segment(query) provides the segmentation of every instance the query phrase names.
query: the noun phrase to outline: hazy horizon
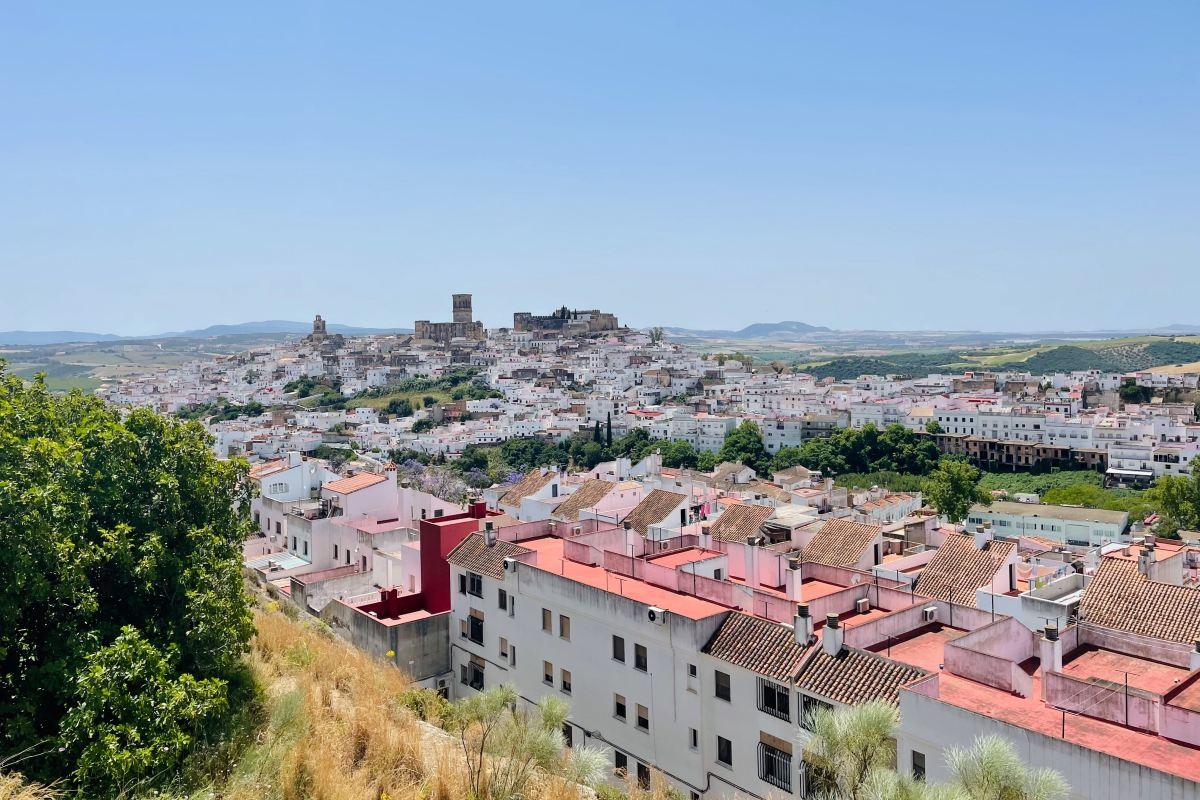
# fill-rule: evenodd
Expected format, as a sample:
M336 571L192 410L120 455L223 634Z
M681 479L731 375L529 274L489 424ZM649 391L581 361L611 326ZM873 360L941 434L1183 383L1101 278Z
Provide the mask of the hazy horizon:
M599 307L629 324L736 330L750 323L795 320L836 329L1037 331L1142 329L1199 322L1200 266L1200 47L1200 4L1178 2L1074 6L1024 1L987 6L939 1L916 6L769 3L747 6L534 3L366 8L320 3L96 6L26 5L9 8L0 38L5 123L0 129L0 329L88 331L136 336L259 320L328 320L362 327L411 327L415 319L449 320L451 292L473 292L477 317L490 326L511 325L511 312Z

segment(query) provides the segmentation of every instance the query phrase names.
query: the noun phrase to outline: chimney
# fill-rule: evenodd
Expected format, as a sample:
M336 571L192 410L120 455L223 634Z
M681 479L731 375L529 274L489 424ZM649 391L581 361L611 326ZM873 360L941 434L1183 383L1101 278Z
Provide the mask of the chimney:
M974 545L976 550L982 550L991 539L992 535L990 529L981 524L976 526L974 534Z
M489 521L485 521L484 526L485 524L485 545L490 548L496 544L497 538L497 532L494 527L493 522Z
M1044 626L1043 638L1039 641L1039 656L1043 673L1050 671L1061 672L1063 664L1063 645L1059 635L1059 628L1055 622Z
M844 632L840 625L838 615L830 613L826 615L826 622L822 641L824 652L834 657L843 650Z
M1190 655L1190 662L1189 669L1193 671L1200 669L1200 637L1195 641L1193 650Z
M468 507L468 513L471 518L480 519L484 519L487 515L487 505L485 501L472 501Z
M813 622L807 603L799 603L796 608L796 614L793 621L795 638L797 643L802 646L807 646L813 635Z
M1149 579L1152 565L1154 564L1154 550L1152 546L1144 546L1140 552L1138 558L1138 572Z
M752 589L759 589L758 564L758 539L755 535L746 538L745 555L745 579L746 585Z

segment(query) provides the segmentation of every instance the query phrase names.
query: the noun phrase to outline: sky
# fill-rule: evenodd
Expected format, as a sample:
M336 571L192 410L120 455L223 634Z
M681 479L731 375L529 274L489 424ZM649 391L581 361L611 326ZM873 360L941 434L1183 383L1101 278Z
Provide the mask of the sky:
M410 326L414 319L449 320L451 292L473 292L477 317L489 325L511 324L512 311L546 312L561 305L612 311L628 324L735 329L756 321L798 320L840 329L1108 330L1200 321L1200 2L1011 1L544 2L499 3L10 3L0 15L0 329L70 329L135 335L263 319L325 319L355 325Z

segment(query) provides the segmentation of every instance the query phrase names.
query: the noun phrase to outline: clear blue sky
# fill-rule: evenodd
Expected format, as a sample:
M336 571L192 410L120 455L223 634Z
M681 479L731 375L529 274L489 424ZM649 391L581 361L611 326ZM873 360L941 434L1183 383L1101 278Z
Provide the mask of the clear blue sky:
M414 318L448 319L451 291L473 291L477 315L491 325L510 322L513 309L543 312L563 303L612 310L628 323L726 327L788 318L843 328L1113 328L1200 321L1200 2L937 2L541 3L9 3L0 26L0 329L82 329L134 334L267 318L326 319L360 325L410 325Z

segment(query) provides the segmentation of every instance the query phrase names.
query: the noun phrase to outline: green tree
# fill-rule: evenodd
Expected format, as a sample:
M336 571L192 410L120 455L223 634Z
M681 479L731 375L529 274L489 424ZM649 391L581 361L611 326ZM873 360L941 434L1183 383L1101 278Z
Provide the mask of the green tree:
M801 447L793 446L788 446L779 448L772 459L771 466L771 472L777 472L794 466L803 464L804 451Z
M611 412L606 413L606 424L605 443L606 447L611 448L613 444L612 421L611 416Z
M977 504L990 505L992 501L991 494L980 488L978 484L982 476L980 470L965 462L948 459L944 459L922 485L922 492L926 501L941 515L945 517L952 523L960 523L966 516L972 505Z
M1146 491L1146 499L1155 506L1162 518L1157 531L1168 537L1176 537L1180 529L1193 530L1200 528L1200 457L1190 462L1192 477L1176 476L1163 476L1156 479L1152 487Z
M412 424L411 431L412 433L417 434L425 433L432 430L435 426L433 421L430 417L426 417L417 420Z
M425 395L422 399L422 404L424 408L429 408L437 404L437 398L429 395Z
M710 451L700 451L697 455L696 469L705 472L712 472L717 465L718 461L716 454Z
M661 445L659 451L662 458L662 466L669 468L696 468L698 456L693 446L685 440L672 440Z
M412 403L408 398L399 398L390 400L387 406L388 413L401 417L408 417L413 415L414 411Z
M929 419L925 426L925 431L930 434L936 435L944 432L943 428L936 419Z
M599 444L602 440L600 425L599 420L596 420L593 431L592 439L595 443Z
M169 694L183 692L198 721L223 713L222 696L229 700L253 626L241 577L242 543L250 531L245 461L218 461L211 451L211 438L197 422L183 422L140 408L123 415L81 392L52 395L40 380L28 384L4 373L0 364L0 547L6 558L0 578L0 757L47 741L58 744L53 754L28 762L38 777L65 778L82 752L84 720L101 718L111 730L122 729L125 742L150 741L172 725L162 718L147 720L135 707L92 695L118 684L96 683L95 665L125 665L161 676L152 683ZM107 775L101 758L75 777L104 795L133 774L118 765ZM158 767L176 763L177 749L145 774L172 777Z
M739 462L764 475L770 470L771 459L764 445L762 433L757 424L751 420L745 420L727 435L717 455L718 462Z
M177 771L202 735L214 733L229 704L224 681L213 678L198 680L189 673L177 674L170 661L134 628L127 625L113 643L89 655L76 680L75 704L66 712L61 725L63 748L76 759L76 783L87 793L103 795L138 794L139 785L163 771Z

